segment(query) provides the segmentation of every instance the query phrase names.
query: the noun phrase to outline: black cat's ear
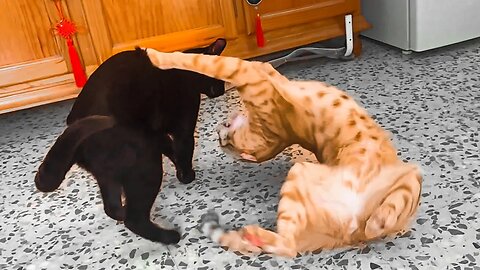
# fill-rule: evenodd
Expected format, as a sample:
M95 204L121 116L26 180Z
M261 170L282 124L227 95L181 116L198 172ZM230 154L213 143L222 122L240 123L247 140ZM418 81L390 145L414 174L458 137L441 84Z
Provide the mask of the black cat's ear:
M216 40L216 41L209 45L204 53L204 54L213 55L220 55L223 51L225 48L227 43L225 39L221 38L220 38Z

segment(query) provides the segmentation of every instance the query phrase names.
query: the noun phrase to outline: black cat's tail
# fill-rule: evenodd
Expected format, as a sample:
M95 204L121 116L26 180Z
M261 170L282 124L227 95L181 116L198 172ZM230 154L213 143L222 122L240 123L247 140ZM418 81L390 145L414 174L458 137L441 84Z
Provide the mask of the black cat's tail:
M65 177L65 175L74 163L74 156L79 145L87 138L91 135L100 131L113 127L115 123L114 118L107 116L101 116L95 115L78 120L71 125L59 136L54 144L47 154L39 168L35 178L35 184L38 190L45 192L50 192L58 188Z

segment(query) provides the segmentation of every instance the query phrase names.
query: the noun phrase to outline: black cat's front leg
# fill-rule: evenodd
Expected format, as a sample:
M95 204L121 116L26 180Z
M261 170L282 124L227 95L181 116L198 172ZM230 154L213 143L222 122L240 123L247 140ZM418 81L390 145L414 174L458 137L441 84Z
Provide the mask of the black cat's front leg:
M174 139L173 135L169 133L164 133L160 138L161 144L161 148L162 154L163 154L169 158L174 164L176 167L176 162L174 154L173 145L173 139Z
M167 142L162 146L162 151L164 155L168 157L173 163L176 169L177 174L177 178L181 182L185 184L191 183L195 178L195 173L192 168L192 162L191 162L193 155L193 144L186 139L179 139L175 138L173 134L166 134L163 138L163 142Z
M149 168L133 168L131 173L124 182L124 189L126 200L126 216L124 224L129 229L136 234L149 240L156 242L160 242L164 244L174 244L179 242L180 238L180 234L175 230L170 230L161 228L155 224L150 219L150 211L160 189L162 176L162 170L161 166L149 166Z
M192 167L192 163L194 148L194 139L193 134L190 136L174 137L172 144L174 164L175 164L177 177L180 182L186 184L190 183L195 180L195 172Z
M123 192L121 184L112 180L108 179L98 178L98 182L103 201L104 205L104 210L107 215L113 219L119 221L124 221L126 214L126 210L122 203L122 192Z

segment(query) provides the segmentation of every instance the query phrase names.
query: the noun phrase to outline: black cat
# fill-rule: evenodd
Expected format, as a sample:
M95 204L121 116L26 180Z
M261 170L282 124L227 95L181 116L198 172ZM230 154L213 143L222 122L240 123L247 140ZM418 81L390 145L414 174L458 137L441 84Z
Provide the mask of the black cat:
M194 72L174 69L162 70L157 68L152 65L145 51L138 48L136 50L123 52L113 56L106 61L92 74L76 100L67 119L67 125L86 116L97 115L114 116L117 122L143 128L147 127L159 131L166 136L165 140L171 140L171 148L166 148L164 154L170 158L174 164L177 172L177 178L183 183L191 183L195 178L195 173L192 167L192 160L194 148L194 131L197 119L200 102L200 92L211 98L217 97L224 94L224 82ZM218 39L208 47L191 49L184 52L218 55L224 50L227 42L223 39Z
M74 122L59 136L42 163L35 178L36 187L41 191L48 192L55 190L60 185L71 166L75 163L90 172L97 180L104 203L104 209L106 214L115 220L124 221L125 226L133 232L147 239L166 244L177 243L180 239L180 234L174 230L162 229L150 221L150 211L159 191L162 181L163 172L161 155L165 146L163 141L158 139L158 134L152 131L116 124L114 118L109 116L89 116ZM122 203L122 194L123 194L126 202Z
M191 165L194 145L194 131L198 115L201 92L212 98L224 94L224 82L191 72L178 70L159 70L152 65L145 51L137 48L133 51L129 51L118 54L105 61L92 75L76 101L67 119L68 128L59 137L46 156L35 178L35 184L40 191L49 192L58 188L71 166L76 163L91 173L97 180L101 193L106 214L116 220L124 221L126 227L135 233L150 240L169 244L178 242L180 238L178 231L162 229L150 221L150 211L158 193L162 182L162 153L174 162L179 180L185 183L193 182L195 175ZM225 40L220 39L208 47L187 51L219 54L225 48ZM122 193L126 202L122 205Z

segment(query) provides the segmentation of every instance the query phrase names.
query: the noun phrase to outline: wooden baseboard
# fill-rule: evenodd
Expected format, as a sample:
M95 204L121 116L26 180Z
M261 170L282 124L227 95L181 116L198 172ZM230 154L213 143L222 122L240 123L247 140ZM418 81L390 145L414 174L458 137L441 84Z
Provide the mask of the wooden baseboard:
M0 98L0 114L25 109L69 99L76 98L80 92L81 89L76 86L73 80L72 81L68 81L36 88L31 88L26 91L5 97Z
M73 74L70 73L39 80L18 84L6 87L0 88L0 114L29 108L69 99L76 98L82 89L75 85ZM86 71L87 75L91 75L97 66L87 66Z
M239 57L244 59L251 58L272 53L297 47L317 42L340 37L345 35L344 20L344 16L339 16L314 23L276 30L270 32L265 34L266 43L263 48L259 48L256 43L256 39L255 35L243 35L236 39L228 42L227 47L222 55ZM354 32L357 33L368 29L372 26L367 22L363 16L358 15L353 17Z

